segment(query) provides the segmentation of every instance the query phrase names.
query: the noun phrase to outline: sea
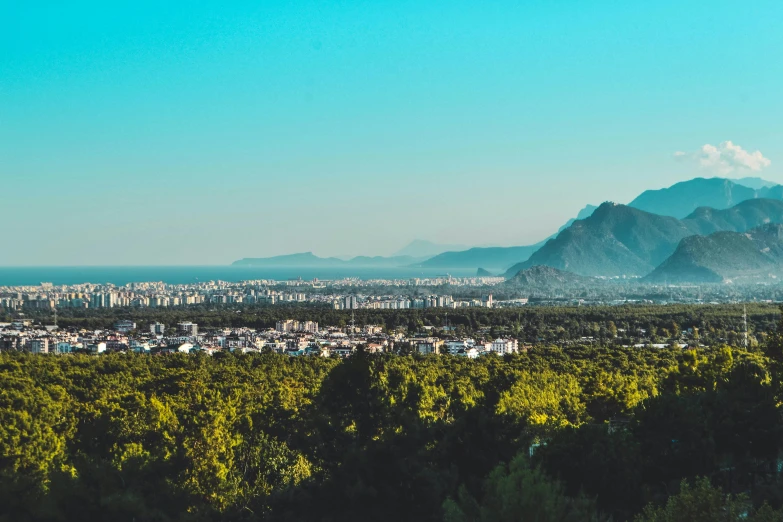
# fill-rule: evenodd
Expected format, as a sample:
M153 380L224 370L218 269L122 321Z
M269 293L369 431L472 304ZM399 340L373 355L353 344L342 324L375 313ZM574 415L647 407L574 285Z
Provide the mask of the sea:
M456 277L472 277L476 275L475 269L455 269L451 270L403 267L250 267L214 265L216 266L70 266L0 267L0 286L36 286L42 283L51 283L55 285L70 285L86 283L124 285L134 282L163 282L169 284L186 284L220 280L230 282L264 279L282 281L296 279L311 280L316 278L320 280L330 280L348 278L357 278L362 280L379 279L395 279L428 278L450 275Z

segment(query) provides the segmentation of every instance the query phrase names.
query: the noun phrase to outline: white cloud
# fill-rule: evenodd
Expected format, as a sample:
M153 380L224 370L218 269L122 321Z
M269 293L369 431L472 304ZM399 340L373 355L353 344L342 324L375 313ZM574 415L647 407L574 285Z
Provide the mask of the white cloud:
M723 175L738 171L749 171L758 172L770 165L771 161L759 151L750 152L730 141L725 141L717 145L705 144L696 152L689 155L681 151L674 152L675 158L681 159L689 156L698 162L701 167Z

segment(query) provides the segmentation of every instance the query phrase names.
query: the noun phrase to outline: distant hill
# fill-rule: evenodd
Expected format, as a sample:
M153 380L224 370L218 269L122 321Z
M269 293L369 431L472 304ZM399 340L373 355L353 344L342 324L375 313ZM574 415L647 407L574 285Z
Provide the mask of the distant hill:
M529 259L510 268L504 275L510 278L519 271L537 265L546 265L583 275L598 276L643 276L649 273L673 253L681 239L696 234L701 235L723 230L740 232L771 222L783 222L783 201L754 199L745 201L729 209L720 210L699 208L684 220L649 213L628 206L605 202L587 219L577 221L534 253Z
M765 278L783 272L783 224L771 223L743 232L718 232L705 236L691 236L682 240L673 254L643 280L651 282L678 282L711 283L738 278L746 279Z
M417 239L413 241L392 255L392 257L397 257L408 256L416 258L429 258L448 251L461 251L470 248L464 245L450 244L438 244L430 241Z
M572 273L545 266L534 266L521 271L506 281L499 288L515 295L519 295L531 298L554 297L569 295L573 296L583 292L590 292L595 291L597 285L609 284L602 280L589 277L580 276Z
M495 275L483 268L478 268L476 274L477 277L491 277Z
M529 246L507 247L477 247L457 252L445 252L416 265L428 268L472 268L483 267L489 270L503 271L511 265L522 259L526 259L541 246L544 242Z
M757 190L722 178L696 178L688 181L681 182L667 188L656 190L647 190L632 201L629 206L637 209L656 214L681 218L686 217L699 207L708 207L719 210L731 207L743 201L759 197Z
M261 258L246 258L236 261L231 265L238 266L267 267L344 267L348 266L363 267L397 267L406 266L421 261L421 258L407 256L383 257L379 256L375 257L359 256L346 260L332 257L326 258L319 257L310 252Z
M483 267L487 269L502 272L509 267L527 259L550 239L573 223L575 219L570 219L558 232L546 239L533 245L508 247L477 247L462 251L451 251L442 253L423 262L417 266L432 268L474 268ZM578 214L576 219L582 219L590 216L598 207L591 205L587 205Z
M520 271L506 281L505 285L508 287L533 287L537 288L548 287L564 287L576 285L596 284L595 278L582 276L547 266L537 265Z
M737 184L757 190L768 188L778 185L777 183L770 181L757 177L745 177L743 178L735 179L731 179L731 181Z

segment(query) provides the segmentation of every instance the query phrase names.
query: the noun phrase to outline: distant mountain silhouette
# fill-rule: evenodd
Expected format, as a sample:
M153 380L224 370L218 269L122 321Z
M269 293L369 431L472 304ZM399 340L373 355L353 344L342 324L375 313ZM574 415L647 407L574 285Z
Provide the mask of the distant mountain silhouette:
M771 223L743 232L716 232L707 236L691 236L682 240L673 254L643 280L650 282L678 282L713 283L735 278L751 279L756 278L765 278L783 273L783 224Z
M461 251L470 248L464 245L450 244L439 244L426 240L416 239L392 255L392 257L410 256L416 258L429 258L448 251Z
M265 258L246 258L236 261L231 265L240 266L267 267L348 267L352 266L359 267L403 267L421 261L421 258L416 258L409 256L380 257L359 256L346 260L333 257L325 258L319 257L310 252L277 256Z
M743 201L756 198L761 195L755 189L739 184L727 179L717 178L697 178L682 182L667 188L656 190L647 190L632 201L629 206L637 209L656 214L681 218L686 217L699 207L708 207L719 210L731 207Z
M731 179L731 181L737 184L757 190L768 188L778 185L779 184L771 181L765 180L759 177L743 177L745 178Z
M445 252L423 262L417 266L432 268L476 268L481 267L502 272L511 266L527 259L550 239L554 237L561 231L568 227L577 219L581 219L588 217L599 207L588 205L578 212L577 218L569 220L558 232L546 239L533 245L508 247L477 247L462 251Z
M694 235L707 235L722 231L742 232L769 223L783 223L783 186L760 178L744 178L737 180L718 178L695 178L664 189L644 191L628 205L605 203L598 207L588 205L549 238L533 245L505 247L483 247L465 248L459 245L443 245L424 240L415 240L391 257L320 258L310 252L267 258L243 259L233 264L247 266L307 266L311 267L338 266L392 267L407 266L444 269L482 269L488 273L501 273L508 278L536 265L547 266L585 276L599 276L612 277L627 276L639 277L647 275L672 255L682 239Z
M416 265L427 268L472 268L483 267L489 270L503 271L509 266L522 259L526 259L541 246L543 242L534 245L513 247L476 247L463 251L442 253Z
M564 225L559 228L557 233L554 234L545 240L543 241L545 242L550 239L555 237L559 233L570 226L573 222L577 220L584 219L591 216L598 207L594 205L588 204L578 213L576 218L569 219Z

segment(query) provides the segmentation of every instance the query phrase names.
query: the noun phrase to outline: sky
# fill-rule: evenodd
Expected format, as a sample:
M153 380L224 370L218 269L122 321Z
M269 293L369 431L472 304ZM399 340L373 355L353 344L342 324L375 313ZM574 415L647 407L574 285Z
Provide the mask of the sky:
M51 2L0 0L0 203L4 233L0 245L0 265L105 265L224 264L240 258L312 251L318 255L389 255L414 239L470 245L525 245L550 235L588 203L629 202L642 191L698 176L757 176L783 183L783 1L580 0L490 1L218 1Z

